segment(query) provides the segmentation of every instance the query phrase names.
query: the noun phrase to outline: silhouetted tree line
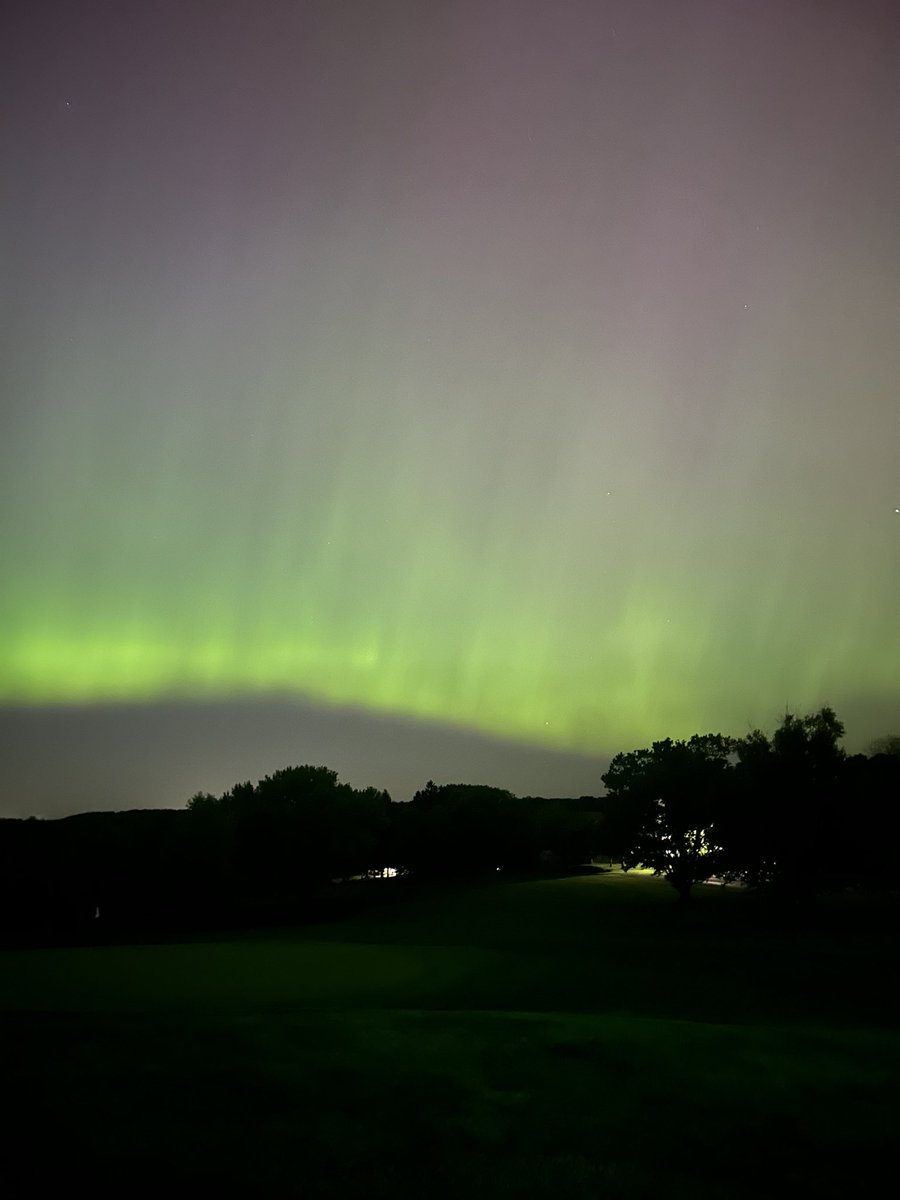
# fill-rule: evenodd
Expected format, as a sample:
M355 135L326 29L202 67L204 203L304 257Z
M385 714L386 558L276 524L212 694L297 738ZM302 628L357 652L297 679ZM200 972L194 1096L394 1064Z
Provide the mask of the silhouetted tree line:
M523 797L490 786L427 783L409 803L394 803L385 791L351 788L326 767L290 766L255 783L239 783L219 797L198 793L184 809L85 813L57 820L0 820L0 931L23 937L99 937L302 920L339 911L349 892L334 885L384 875L430 880L577 867L601 856L660 873L685 900L696 883L718 875L783 898L845 888L895 889L893 862L900 839L900 744L888 738L868 756L848 756L839 745L843 727L830 707L803 717L786 714L772 737L757 730L738 740L710 733L616 755L603 779L607 795L564 800Z
M873 754L848 756L839 744L845 728L829 706L802 717L787 713L771 738L758 729L738 740L718 734L697 735L685 741L662 740L647 748L616 755L603 779L606 786L606 834L615 842L625 867L646 866L665 877L686 901L694 884L714 877L739 882L777 897L793 898L849 888L896 890L894 863L900 839L900 738L887 738L873 744Z
M326 767L298 766L278 771L256 783L239 783L220 796L196 794L184 810L143 810L82 814L58 820L0 821L0 926L8 932L92 937L301 920L339 912L347 893L333 884L388 875L420 880L447 879L514 870L569 867L588 861L599 847L599 801L589 797L578 800L519 799L503 789L472 785L427 785L408 803L394 803L385 791L350 788Z

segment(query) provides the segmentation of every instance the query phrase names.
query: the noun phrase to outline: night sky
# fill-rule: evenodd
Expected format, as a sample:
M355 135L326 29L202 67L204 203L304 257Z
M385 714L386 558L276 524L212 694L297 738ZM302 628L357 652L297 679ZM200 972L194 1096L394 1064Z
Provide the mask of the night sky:
M294 762L322 763L404 800L428 778L495 783L521 793L596 794L608 755L663 737L774 726L780 713L834 705L854 750L900 727L900 7L874 0L21 0L5 6L0 45L0 374L1 380L0 809L14 815L103 807L172 805Z

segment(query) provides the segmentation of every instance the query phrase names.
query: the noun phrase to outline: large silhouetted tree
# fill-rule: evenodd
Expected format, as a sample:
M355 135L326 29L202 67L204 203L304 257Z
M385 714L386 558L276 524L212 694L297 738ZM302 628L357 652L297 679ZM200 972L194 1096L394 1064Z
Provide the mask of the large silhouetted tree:
M684 902L689 899L693 885L716 873L720 864L721 850L718 839L717 824L729 790L730 756L733 749L732 740L719 734L695 735L687 741L662 740L647 748L617 755L603 777L620 840L627 848L622 858L625 868L642 865L665 877Z
M900 755L879 753L871 756L857 755L848 759L845 765L836 818L844 876L848 885L872 891L896 891L896 857L900 839Z
M249 782L237 784L218 799L201 793L189 802L189 815L209 873L227 893L274 911L310 894L316 887L337 878L346 878L387 864L390 796L373 788L360 791L339 782L337 773L327 768L306 765L285 768L263 778L255 785Z
M506 846L518 835L514 827L521 814L519 804L508 790L482 785L458 784L438 785L429 780L425 787L416 793L409 805L400 806L395 814L400 861L414 873L423 876L455 876L493 871L504 862Z
M801 717L787 712L771 738L758 729L736 742L735 799L722 829L729 871L752 886L793 895L841 885L844 875L841 830L842 788L846 756L839 743L845 729L830 706Z

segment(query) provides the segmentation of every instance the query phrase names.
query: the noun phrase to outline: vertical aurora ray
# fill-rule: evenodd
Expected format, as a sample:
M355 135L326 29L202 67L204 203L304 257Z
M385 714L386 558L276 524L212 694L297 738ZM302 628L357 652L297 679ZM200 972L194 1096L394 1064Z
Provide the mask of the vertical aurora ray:
M0 701L15 705L293 694L593 752L711 727L740 732L780 707L865 702L899 714L897 401L900 258L896 241L897 27L877 6L719 5L595 4L386 5L362 19L351 6L220 5L86 6L57 20L45 56L36 55L36 28L23 18L9 75L20 115L4 133L4 259L14 301L5 330Z

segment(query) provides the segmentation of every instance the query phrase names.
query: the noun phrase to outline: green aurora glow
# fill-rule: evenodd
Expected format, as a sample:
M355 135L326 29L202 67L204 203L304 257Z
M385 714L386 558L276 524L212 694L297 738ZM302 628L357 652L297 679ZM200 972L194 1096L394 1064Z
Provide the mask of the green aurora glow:
M202 89L191 93L174 50L166 85L70 72L52 90L74 104L40 112L44 140L18 155L24 228L13 263L23 302L9 330L8 433L2 448L4 581L0 603L0 702L28 705L289 694L594 753L712 728L739 734L781 709L862 703L899 711L897 451L900 435L896 214L886 199L896 182L894 129L858 142L897 82L862 30L855 54L814 25L759 83L743 30L717 27L719 67L692 85L702 34L681 41L682 67L645 92L672 40L622 16L619 36L645 42L642 71L610 57L607 76L570 81L579 43L552 24L533 36L559 43L536 79L531 52L512 53L500 78L489 65L506 32L484 18L484 61L469 61L466 39L430 38L425 11L403 8L410 49L390 59L411 93L345 65L368 54L369 31L329 32L318 87L343 98L322 124L278 114L317 100L294 83L285 29L212 38ZM618 86L628 133L587 122L611 86ZM216 89L240 60L246 89ZM767 137L767 168L757 171L753 137ZM51 83L20 85L35 105ZM470 65L464 97L457 86L460 60ZM793 91L798 71L816 104ZM118 30L120 57L134 32Z

